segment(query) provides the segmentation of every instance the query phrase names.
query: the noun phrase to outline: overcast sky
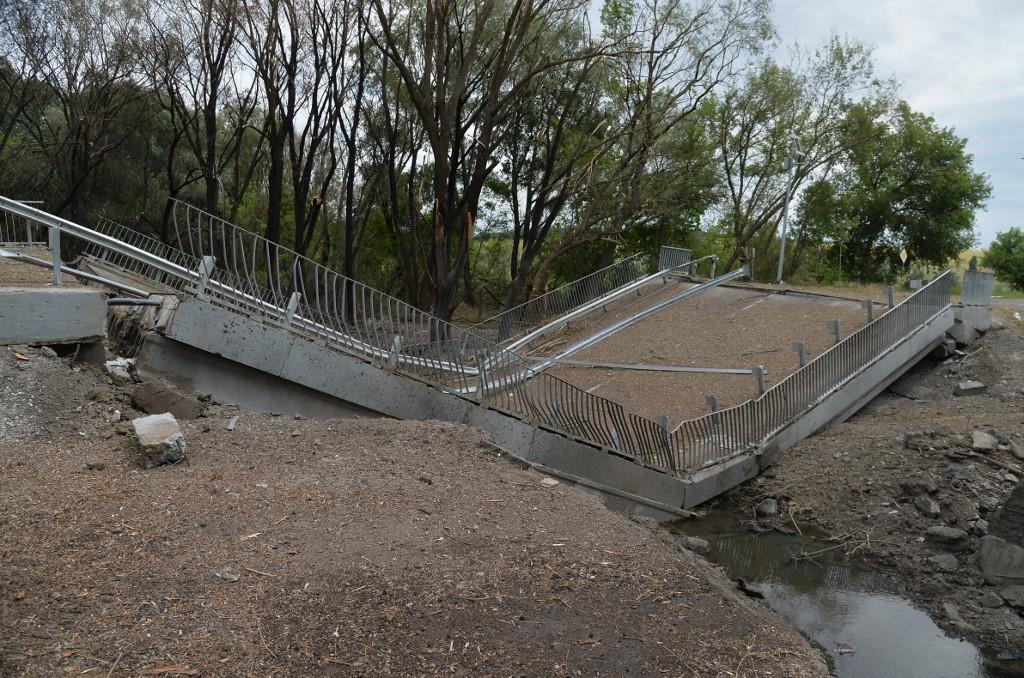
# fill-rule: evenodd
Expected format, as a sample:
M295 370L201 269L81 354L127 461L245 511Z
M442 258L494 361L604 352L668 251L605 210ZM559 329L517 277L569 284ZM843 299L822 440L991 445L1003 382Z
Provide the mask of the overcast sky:
M1024 0L775 0L774 18L782 44L797 42L809 49L821 43L832 31L873 45L877 76L894 78L901 83L902 95L914 109L932 115L941 126L954 128L959 136L968 138L967 150L974 155L974 168L989 175L994 191L986 210L977 215L977 231L982 248L988 245L997 232L1013 226L1024 228L1024 32Z

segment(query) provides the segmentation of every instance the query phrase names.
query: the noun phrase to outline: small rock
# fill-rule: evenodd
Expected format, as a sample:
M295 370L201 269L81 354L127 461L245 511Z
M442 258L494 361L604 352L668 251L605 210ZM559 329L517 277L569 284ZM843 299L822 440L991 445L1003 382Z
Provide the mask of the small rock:
M986 385L980 382L972 380L965 380L957 383L954 389L954 395L959 396L966 396L980 394L986 390Z
M185 442L175 417L169 413L141 417L133 420L131 424L135 434L142 460L143 467L148 469L164 464L182 462L185 458Z
M914 498L914 504L920 513L929 518L938 518L941 514L941 509L939 503L929 496L922 494Z
M976 430L972 434L972 450L979 452L990 452L996 450L998 446L998 439L990 433L984 431Z
M39 347L38 352L42 355L51 358L57 358L58 356L57 352L52 348L48 346Z
M959 544L966 540L968 536L964 530L945 526L934 526L926 529L926 539L942 544Z
M702 555L708 555L710 551L710 543L706 540L698 537L686 536L682 536L680 539L680 543L684 548L699 554Z
M930 476L925 475L903 480L900 484L901 490L907 495L913 497L923 494L933 494L938 491L938 487L936 483Z
M240 577L238 575L234 574L227 570L218 570L212 572L213 576L228 582L235 582L239 581Z
M232 416L229 420L226 426L226 430L230 432L230 431L234 431L237 425L239 418L238 416Z
M980 539L980 548L978 554L978 564L986 581L995 585L1015 583L1024 578L1024 549L993 535L986 535Z
M978 519L972 524L971 529L972 533L981 536L987 535L989 530L989 526L988 521L982 519Z
M1019 609L1024 609L1024 585L1017 584L1009 586L1001 590L1000 595L1010 606Z
M105 469L105 463L96 461L91 462L85 462L85 470L101 470Z
M755 512L758 517L765 518L776 516L779 511L777 499L769 497L758 504L755 509Z
M1003 477L1005 481L1015 484L1019 483L1019 478L1015 474L1007 472L1009 473L1005 473Z
M959 562L955 556L951 554L938 554L927 558L928 564L938 571L947 573L954 572L959 568Z
M296 430L291 432L291 437L299 437L303 434L302 433L301 431Z
M936 431L913 431L904 433L904 446L908 449L919 451L925 450L933 445L936 437Z
M556 486L560 484L558 480L548 477L546 477L541 480L541 485L545 487L552 487Z
M978 603L983 607L988 608L996 608L1001 607L1004 603L1002 597L992 590L986 590L982 595Z
M1011 440L1008 444L1010 451L1016 459L1024 461L1024 449L1015 442Z

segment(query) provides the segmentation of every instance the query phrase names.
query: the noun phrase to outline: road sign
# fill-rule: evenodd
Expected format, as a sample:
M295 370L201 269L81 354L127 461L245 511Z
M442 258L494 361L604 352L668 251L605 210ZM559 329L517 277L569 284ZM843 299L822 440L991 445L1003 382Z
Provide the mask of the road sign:
M900 251L899 255L901 262L905 265L908 259L908 254L905 248Z

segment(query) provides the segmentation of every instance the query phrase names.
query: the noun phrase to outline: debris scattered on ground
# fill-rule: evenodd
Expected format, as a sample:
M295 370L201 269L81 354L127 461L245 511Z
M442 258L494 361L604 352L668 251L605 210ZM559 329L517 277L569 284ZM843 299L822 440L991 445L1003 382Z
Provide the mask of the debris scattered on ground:
M119 385L125 385L137 381L135 360L130 358L117 357L104 362L104 368L106 372L114 382Z
M185 460L186 447L184 437L174 416L170 412L133 419L131 423L136 439L143 467L149 469L165 464L174 464Z
M980 394L986 390L986 385L980 382L971 380L966 380L964 381L958 382L954 388L954 395L959 396L967 396Z
M175 386L161 379L149 379L135 386L133 392L133 404L140 410L149 414L170 413L180 420L196 419L204 413L209 402L194 395L183 393Z
M727 675L737 673L796 677L828 675L821 654L769 609L741 595L720 572L667 538L606 509L597 498L580 491L537 491L541 477L487 445L481 432L457 424L385 420L299 421L211 405L207 419L179 422L192 462L165 472L142 473L134 461L130 422L111 422L115 407L129 420L137 416L128 387L110 385L101 370L74 372L65 361L41 358L27 348L31 361L0 360L0 392L18 394L0 414L0 424L17 435L0 435L0 552L11 555L0 569L0 604L0 675L64 675L206 675ZM29 423L8 424L6 416L31 412ZM245 426L208 425L242 416ZM106 464L101 473L83 470L90 461ZM239 577L235 583L215 576L215 570Z

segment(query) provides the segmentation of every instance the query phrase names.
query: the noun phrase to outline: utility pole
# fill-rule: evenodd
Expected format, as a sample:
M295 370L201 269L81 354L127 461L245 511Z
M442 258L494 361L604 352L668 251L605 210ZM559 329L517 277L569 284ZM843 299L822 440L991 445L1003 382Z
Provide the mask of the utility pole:
M797 138L791 136L790 145L790 150L784 162L784 167L788 172L785 199L783 210L780 249L776 283L780 285L783 281L783 273L786 243L786 236L788 221L788 208L794 181L794 168L799 165L804 156L804 152Z

